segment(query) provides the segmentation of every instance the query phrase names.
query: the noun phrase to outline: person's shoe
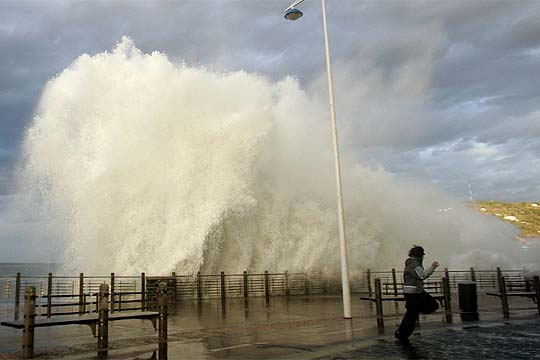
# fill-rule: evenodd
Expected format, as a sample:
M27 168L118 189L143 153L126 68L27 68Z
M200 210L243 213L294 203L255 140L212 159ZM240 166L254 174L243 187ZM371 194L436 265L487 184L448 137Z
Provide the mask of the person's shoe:
M409 343L409 341L407 337L403 337L397 329L394 333L394 337L399 341L402 343L407 344Z

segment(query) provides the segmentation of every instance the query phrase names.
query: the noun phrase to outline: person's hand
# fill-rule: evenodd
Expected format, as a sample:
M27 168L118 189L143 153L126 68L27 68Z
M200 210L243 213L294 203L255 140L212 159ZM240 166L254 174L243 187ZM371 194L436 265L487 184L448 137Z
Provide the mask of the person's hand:
M440 266L439 265L438 261L433 261L432 265L430 266L434 269L435 269Z

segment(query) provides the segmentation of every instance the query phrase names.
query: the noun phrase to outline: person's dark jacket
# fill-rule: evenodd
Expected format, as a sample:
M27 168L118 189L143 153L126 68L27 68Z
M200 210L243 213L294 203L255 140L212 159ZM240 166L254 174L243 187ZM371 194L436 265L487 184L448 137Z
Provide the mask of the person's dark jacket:
M405 265L403 279L403 293L423 293L423 281L431 275L435 271L431 266L426 269L423 268L422 263L422 259L415 257L410 257L406 260Z

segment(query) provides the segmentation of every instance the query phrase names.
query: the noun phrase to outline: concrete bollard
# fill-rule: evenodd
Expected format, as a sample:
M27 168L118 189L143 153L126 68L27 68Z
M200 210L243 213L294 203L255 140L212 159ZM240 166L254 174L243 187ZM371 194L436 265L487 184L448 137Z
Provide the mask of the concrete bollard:
M29 286L25 289L24 312L23 335L22 351L24 359L29 359L33 358L34 346L34 335L35 313L36 291L35 286Z
M375 278L375 291L376 307L377 325L380 330L384 329L383 308L382 295L381 282L379 278Z
M106 284L101 284L99 289L98 300L98 357L106 357L108 354L108 327L109 305L109 286Z
M459 306L460 310L460 317L462 321L475 321L479 319L477 299L477 294L476 283L472 281L460 281L458 284Z
M157 304L159 315L158 327L159 347L159 360L167 359L167 318L168 314L167 303L167 284L164 280L158 284L157 299Z

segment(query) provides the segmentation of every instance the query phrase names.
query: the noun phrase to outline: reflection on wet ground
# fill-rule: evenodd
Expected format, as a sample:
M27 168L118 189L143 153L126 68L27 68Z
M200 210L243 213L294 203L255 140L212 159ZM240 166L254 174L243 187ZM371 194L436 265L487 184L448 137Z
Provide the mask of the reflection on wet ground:
M353 320L342 319L341 296L272 297L267 305L264 298L251 298L247 303L240 299L230 299L223 306L219 300L193 301L178 303L171 307L168 328L168 359L292 359L397 359L414 357L431 359L438 358L459 358L448 354L456 352L465 356L493 358L484 356L484 350L498 343L497 334L504 335L510 325L499 322L501 329L461 330L458 314L452 331L443 323L444 313L440 312L421 318L420 336L414 336L411 348L404 348L397 345L390 336L402 317L403 305L385 304L385 334L379 335L376 325L374 310L368 302L360 301L357 296L353 297ZM50 328L37 328L35 336L35 353L37 359L95 359L96 342L87 326L76 325ZM128 320L112 323L109 330L110 359L150 359L156 347L157 334L149 321ZM20 354L22 333L18 330L0 327L0 359L14 358ZM525 355L527 347L523 343L531 342L529 358L534 358L533 347L538 347L538 341L519 333L539 334L538 327L519 329L516 324L511 337L518 339L507 344L510 352L514 342ZM481 320L501 321L500 302L480 296ZM513 301L511 317L525 316L538 322L536 307L529 299ZM486 344L478 347L467 341L474 338ZM363 344L361 350L350 350L359 344Z
M522 359L540 359L540 321L513 324L503 324L495 326L455 330L444 330L414 337L408 345L389 339L380 341L376 344L352 351L338 353L317 358L317 360L380 359L390 360L399 359Z

